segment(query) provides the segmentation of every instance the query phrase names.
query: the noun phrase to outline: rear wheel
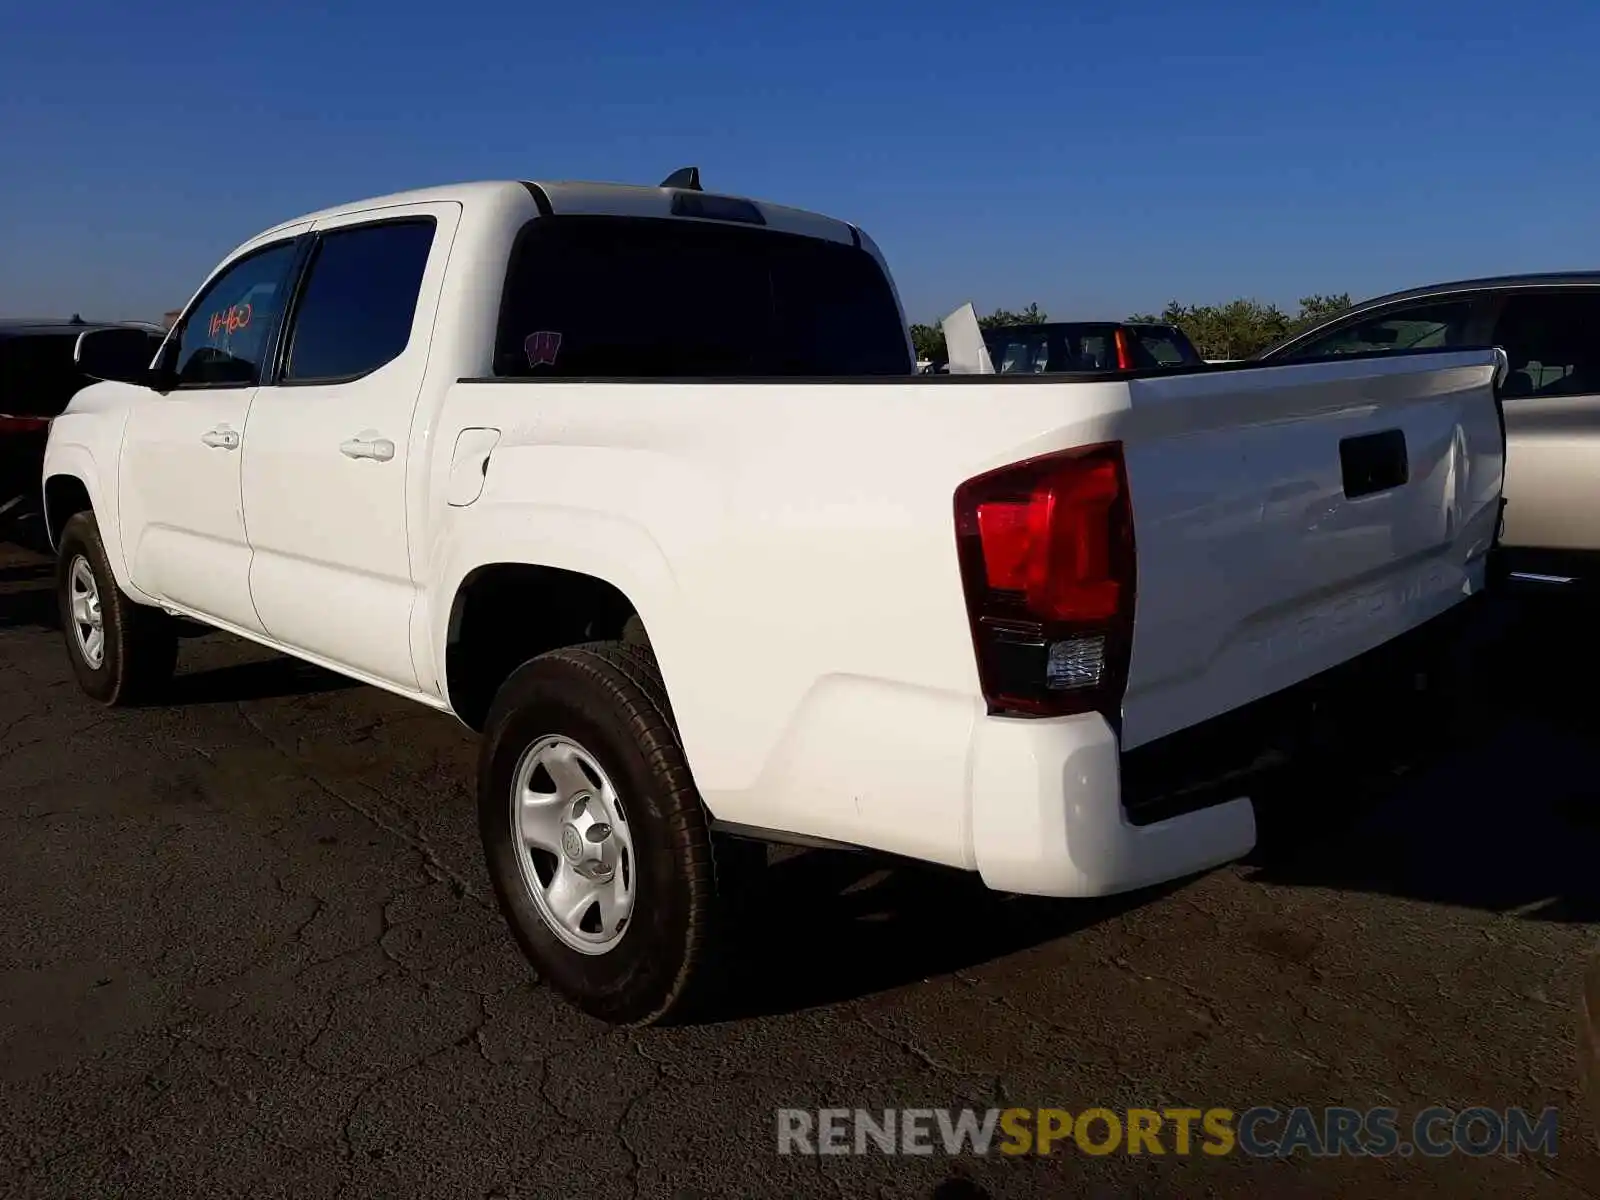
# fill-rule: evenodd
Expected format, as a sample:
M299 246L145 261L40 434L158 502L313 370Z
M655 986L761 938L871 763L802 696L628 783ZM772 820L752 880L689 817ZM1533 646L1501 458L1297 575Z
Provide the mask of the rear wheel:
M708 818L691 779L652 653L634 644L606 642L555 650L526 663L504 683L490 711L480 758L479 791L480 835L502 913L524 953L558 992L588 1014L619 1025L678 1020L704 1008L723 979L716 960L727 932L724 902L731 870L720 879Z
M170 680L176 663L177 643L175 623L159 610L136 604L120 590L112 573L94 515L84 511L73 516L64 527L58 550L57 583L61 625L74 673L84 693L109 706L132 705L149 699Z

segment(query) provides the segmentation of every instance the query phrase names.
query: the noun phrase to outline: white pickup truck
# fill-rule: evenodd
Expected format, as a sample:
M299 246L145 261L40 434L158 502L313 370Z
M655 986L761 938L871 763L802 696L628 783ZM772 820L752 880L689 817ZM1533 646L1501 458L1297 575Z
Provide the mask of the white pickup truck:
M451 714L483 735L478 808L487 861L509 929L552 985L588 1013L622 1024L684 1016L723 978L730 884L764 840L867 848L977 872L992 889L1065 898L1111 893L1183 876L1245 855L1256 839L1248 788L1231 770L1261 749L1238 714L1309 712L1346 665L1386 652L1407 666L1482 588L1500 514L1503 444L1490 350L1073 376L917 376L899 297L875 243L848 222L704 191L681 174L660 187L503 181L416 191L332 208L271 228L230 253L199 289L138 379L107 377L127 357L126 330L84 334L77 360L96 379L51 427L43 480L66 642L81 687L108 706L149 698L174 669L176 617L237 634Z

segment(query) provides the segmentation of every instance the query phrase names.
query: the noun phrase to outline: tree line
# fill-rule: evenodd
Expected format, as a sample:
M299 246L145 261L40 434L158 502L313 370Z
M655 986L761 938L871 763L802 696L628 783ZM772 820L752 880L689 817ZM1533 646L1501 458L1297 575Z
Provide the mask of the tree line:
M1349 294L1328 295L1318 294L1300 298L1298 311L1292 315L1273 305L1242 297L1224 304L1186 305L1171 301L1159 314L1141 313L1125 318L1130 322L1157 322L1175 325L1183 331L1204 359L1241 359L1352 307ZM948 358L940 325L912 324L911 335L919 358L938 362ZM999 326L1046 323L1049 317L1034 302L1020 312L1001 309L979 319L980 327L986 329Z

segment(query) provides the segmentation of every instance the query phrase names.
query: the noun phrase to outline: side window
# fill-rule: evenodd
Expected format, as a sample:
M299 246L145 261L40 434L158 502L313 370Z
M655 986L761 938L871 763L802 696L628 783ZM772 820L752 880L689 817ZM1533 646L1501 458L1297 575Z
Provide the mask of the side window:
M1508 298L1497 322L1492 341L1506 351L1511 371L1501 392L1505 398L1576 395L1600 392L1600 295L1590 292L1575 292L1566 294L1514 295Z
M1291 351L1288 357L1298 360L1325 358L1348 354L1395 350L1444 348L1461 344L1471 313L1471 300L1464 299L1390 311L1344 326Z
M251 385L258 380L261 363L281 314L285 286L295 255L294 242L283 242L254 253L226 268L201 296L178 335L177 379L180 387Z
M292 319L283 383L348 381L373 372L402 354L409 342L423 276L434 237L435 222L430 218L338 229L321 235L309 266L307 278Z

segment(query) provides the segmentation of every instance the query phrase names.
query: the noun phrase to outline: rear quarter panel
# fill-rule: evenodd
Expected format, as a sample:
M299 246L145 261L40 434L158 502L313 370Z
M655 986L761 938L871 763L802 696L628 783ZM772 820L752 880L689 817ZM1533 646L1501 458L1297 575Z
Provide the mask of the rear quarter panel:
M958 483L995 465L1103 434L1105 415L1126 404L1126 387L1112 383L1006 389L1005 404L983 388L906 381L879 383L467 383L452 388L440 418L439 445L451 446L457 429L485 425L503 431L476 504L437 513L429 622L435 654L442 653L454 589L479 561L522 561L593 573L618 585L637 607L658 656L695 780L713 814L726 820L854 842L968 866L966 799L971 726L984 714L955 552L953 493Z

